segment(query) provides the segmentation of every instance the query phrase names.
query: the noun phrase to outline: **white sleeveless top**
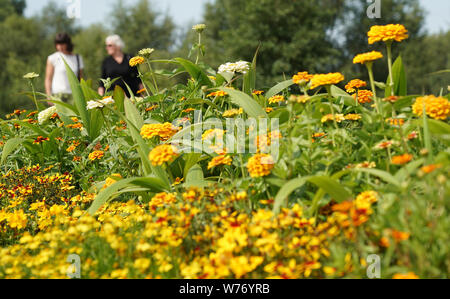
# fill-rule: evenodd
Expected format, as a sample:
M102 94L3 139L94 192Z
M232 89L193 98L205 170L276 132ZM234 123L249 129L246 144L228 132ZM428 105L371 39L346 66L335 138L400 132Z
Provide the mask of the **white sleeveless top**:
M77 60L76 55L67 55L61 52L56 52L48 57L48 61L53 65L54 69L54 74L52 84L52 94L60 94L58 93L66 94L70 94L72 93L70 85L66 71L64 62L62 58L64 59L75 74L78 75L78 71ZM81 56L79 56L79 68L80 70L84 69L84 65L83 60Z

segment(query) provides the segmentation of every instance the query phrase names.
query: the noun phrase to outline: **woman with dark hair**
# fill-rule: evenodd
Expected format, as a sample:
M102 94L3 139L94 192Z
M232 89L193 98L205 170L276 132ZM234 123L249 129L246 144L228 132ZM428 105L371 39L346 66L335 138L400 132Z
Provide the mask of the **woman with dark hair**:
M102 65L102 78L105 79L109 78L112 79L120 78L114 82L110 88L111 91L117 86L121 87L129 98L130 96L127 86L127 84L135 95L143 86L138 76L138 71L136 67L132 67L128 64L132 56L123 53L124 43L118 35L113 35L106 38L106 49L109 56L104 61ZM106 91L103 82L100 82L100 86L97 92L101 95L104 95Z
M73 52L74 46L70 37L67 33L60 33L56 35L55 44L56 52L48 57L46 71L45 86L47 95L52 96L52 95L58 97L65 102L71 101L72 97L72 93L67 74L64 62L65 61L80 80L83 75L84 64L81 55L74 55Z

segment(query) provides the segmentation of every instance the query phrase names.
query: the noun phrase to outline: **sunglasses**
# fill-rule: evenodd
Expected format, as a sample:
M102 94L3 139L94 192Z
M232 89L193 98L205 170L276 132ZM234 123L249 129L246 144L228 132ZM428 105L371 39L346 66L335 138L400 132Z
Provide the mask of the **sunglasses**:
M110 48L116 46L114 45L110 44L105 46L108 48Z

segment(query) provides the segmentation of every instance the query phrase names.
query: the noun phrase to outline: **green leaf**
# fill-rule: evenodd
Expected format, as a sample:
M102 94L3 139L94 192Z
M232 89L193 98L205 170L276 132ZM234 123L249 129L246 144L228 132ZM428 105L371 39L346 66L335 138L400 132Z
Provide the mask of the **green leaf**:
M430 133L437 135L449 135L450 133L450 125L444 122L437 120L432 119L428 119L428 125Z
M408 164L398 171L395 175L395 177L399 182L404 181L421 166L424 164L425 160L423 159L419 159L419 160L412 162Z
M194 105L205 104L214 108L220 111L222 109L214 103L208 100L200 99L201 98L196 98L194 99L190 99L186 101L183 102L184 105Z
M138 186L146 188L149 192L155 192L169 191L165 186L164 182L156 178L147 177L145 178L134 178L126 179L118 181L109 187L99 193L94 200L94 201L88 210L89 215L93 215L105 204L120 190L125 188L134 186Z
M260 45L257 49L255 54L249 71L244 75L243 84L243 92L247 94L251 95L252 91L255 90L256 86L256 76L257 58L260 47Z
M318 187L322 189L327 193L335 200L338 202L342 202L348 200L352 198L352 195L337 181L327 176L317 176L309 179L308 178L308 182L315 184Z
M431 158L433 154L432 150L433 151L431 139L431 134L430 132L428 118L426 109L426 105L423 105L423 116L422 114L423 122L424 138L425 146Z
M293 85L294 85L294 83L292 79L291 79L280 83L271 88L266 94L266 98L270 98L276 95L287 88Z
M88 132L90 131L90 121L89 114L87 108L87 104L84 96L83 91L77 77L72 70L68 65L66 61L64 60L65 65L68 78L71 87L73 99L79 115L83 122L83 124Z
M138 110L134 104L128 99L125 99L124 102L125 110L127 119L132 123L135 128L139 129L143 127L144 123L144 121Z
M283 185L283 186L278 193L275 198L273 211L275 214L279 213L281 207L285 205L286 204L288 200L290 195L296 190L300 188L305 184L308 177L304 177L300 178L294 179Z
M399 181L393 176L389 173L388 172L377 169L353 169L352 171L356 172L360 172L367 173L373 176L375 176L385 181L386 182L391 184L397 187L400 187L401 185L400 181Z
M394 63L393 68L394 90L394 94L398 96L406 96L407 94L407 79L406 74L401 56L400 55ZM391 96L391 89L389 85L390 81L390 77L389 76L387 82L386 86L385 95L387 97Z
M175 58L174 60L184 67L186 71L190 74L192 78L198 82L202 86L206 86L211 87L214 85L213 84L209 78L203 70L197 65L196 65L190 61L182 58Z
M228 88L220 88L220 90L227 92L230 96L232 103L242 108L249 116L254 118L267 117L267 114L261 105L256 102L253 98L246 94L240 91L235 90Z
M336 179L325 176L317 176L313 177L308 177L298 178L290 181L284 185L278 193L275 199L273 213L278 213L281 207L286 204L289 197L294 191L302 187L305 183L309 182L315 185L321 189L318 192L319 196L316 195L315 199L312 204L311 209L313 210L317 209L318 204L321 198L327 193L337 201L340 202L351 199L352 196Z
M140 130L144 123L140 116L137 112L137 110L131 101L126 98L124 104L125 108L127 127L134 142L138 144L138 152L141 159L143 169L145 174L148 175L151 173L152 169L148 156L150 149L143 139L140 134Z
M196 165L199 161L202 155L201 153L189 153L191 154L186 154L184 158L185 160L185 164L183 176L186 178L191 168Z
M186 183L183 185L187 188L192 187L197 187L202 188L207 186L209 184L204 180L204 176L202 168L197 164L191 168L188 173L186 177Z
M26 139L20 138L13 138L9 140L8 140L4 146L3 149L1 159L1 165L5 165L4 164L8 156L17 149L19 145L20 145L27 140Z
M97 109L90 111L90 121L91 125L89 129L90 129L88 133L92 140L96 139L100 134L103 127L105 121L103 116L101 112Z
M124 113L124 107L125 93L123 89L119 86L117 85L114 90L113 97L117 110L123 113Z
M334 98L343 98L346 105L349 106L358 106L358 104L354 98L346 92L340 88L336 86L332 85L331 88L331 93Z
M48 137L48 135L49 133L41 129L40 128L38 125L27 123L29 122L21 121L10 121L12 122L16 122L20 124L20 126L26 127L32 130L40 136L44 137Z

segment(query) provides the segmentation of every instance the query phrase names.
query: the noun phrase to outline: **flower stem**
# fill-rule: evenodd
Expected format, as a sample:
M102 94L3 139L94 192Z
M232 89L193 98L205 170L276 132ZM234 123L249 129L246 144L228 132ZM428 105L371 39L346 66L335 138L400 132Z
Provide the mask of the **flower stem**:
M378 99L376 91L375 82L373 72L373 62L370 62L366 64L366 66L368 70L371 86L374 99L374 100L376 103L376 107L378 114L381 114L382 116L382 113L379 100Z
M394 85L393 73L392 60L392 41L388 41L390 42L386 42L387 50L388 61L389 75L390 79L389 86L390 86L391 96L395 96Z
M149 67L150 73L151 71L152 78L154 85L155 88L157 93L159 94L159 91L155 76L153 70L153 69L150 62L148 60L147 63Z
M328 92L329 99L329 103L333 118L334 125L336 130L338 129L338 125L336 119L336 115L332 101L333 98L331 92L331 86L329 85L327 85L326 88Z
M39 111L39 107L37 102L35 89L33 84L31 80L30 79L30 84L32 89L33 97L34 102L36 106L37 111Z
M202 41L201 37L201 33L197 34L199 35L198 46L198 50L197 54L196 63L194 64L198 64L201 52L201 45Z

